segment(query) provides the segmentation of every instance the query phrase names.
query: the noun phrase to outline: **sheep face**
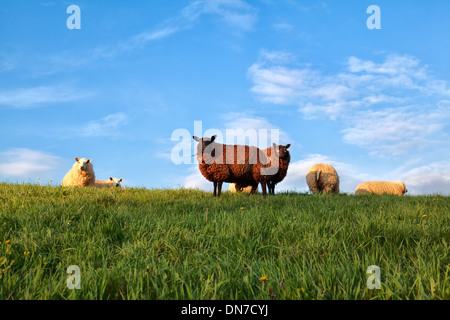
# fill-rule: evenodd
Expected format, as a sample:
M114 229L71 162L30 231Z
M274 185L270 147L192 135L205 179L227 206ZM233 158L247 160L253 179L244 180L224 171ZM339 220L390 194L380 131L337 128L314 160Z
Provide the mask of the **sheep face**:
M76 162L76 166L81 170L84 171L88 171L88 167L92 160L93 159L87 159L83 158L79 159L80 158L75 157Z
M120 179L111 177L110 176L109 181L114 184L115 187L121 187L121 184L120 184L123 180L123 178Z
M275 153L279 159L286 159L290 158L290 154L288 150L287 150L290 146L290 144L285 145L287 146L279 145L273 143L273 147L275 151Z
M193 136L193 139L199 143L197 147L197 159L199 162L203 162L203 155L205 151L205 148L207 154L209 149L206 149L210 144L213 143L217 136L215 135L210 138L199 138L195 136ZM215 150L213 150L209 152L211 152L211 156L214 157L215 155Z

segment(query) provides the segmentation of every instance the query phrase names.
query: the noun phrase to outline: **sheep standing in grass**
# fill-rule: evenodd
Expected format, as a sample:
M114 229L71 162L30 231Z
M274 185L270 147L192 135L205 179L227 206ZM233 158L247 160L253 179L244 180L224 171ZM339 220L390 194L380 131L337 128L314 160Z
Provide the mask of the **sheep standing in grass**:
M324 163L313 165L308 171L306 177L306 181L311 192L314 193L320 192L329 193L339 193L339 177L334 168L330 164Z
M92 159L88 159L88 160L84 158L80 159L75 156L75 161L76 161L71 169L65 176L62 181L62 187L80 187L95 186L95 175L92 163L91 164Z
M267 181L269 194L274 194L275 185L280 182L284 179L287 173L288 168L290 161L290 154L288 150L286 150L290 147L290 143L285 146L273 143L272 147L267 149L266 152L271 162L274 161L279 161L279 167L277 173L271 176L269 176Z
M372 193L377 194L385 194L383 193L389 194L403 196L407 191L405 183L399 181L395 182L387 181L368 181L362 183L358 185L355 191L355 194L368 194Z
M228 145L220 144L215 142L216 136L200 138L193 136L193 139L199 143L197 147L197 159L199 163L199 169L203 176L208 180L214 183L214 196L220 196L223 182L238 183L242 186L252 186L252 194L256 191L258 183L253 179L253 163L257 163L259 157L265 157L259 148L240 145ZM265 185L262 193L265 195Z
M119 184L123 181L122 177L121 179L110 177L109 180L96 180L95 183L95 187L100 188L110 188L117 187L121 188L121 184Z

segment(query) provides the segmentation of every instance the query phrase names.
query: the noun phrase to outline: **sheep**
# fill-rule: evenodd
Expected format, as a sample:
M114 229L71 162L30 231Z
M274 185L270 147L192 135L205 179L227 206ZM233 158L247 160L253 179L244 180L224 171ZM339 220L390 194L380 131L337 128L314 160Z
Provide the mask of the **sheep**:
M324 163L313 165L308 171L306 177L306 181L309 188L312 193L322 192L329 193L339 193L339 177L337 173L333 167L330 164Z
M355 191L355 195L372 193L377 194L383 194L383 193L402 196L408 191L404 182L396 181L397 182L385 181L367 181L358 185Z
M109 180L96 180L95 183L95 187L100 188L110 188L117 187L121 188L121 184L119 184L123 181L122 177L121 179L110 177Z
M88 159L88 160L84 158L80 159L75 156L75 162L72 167L70 171L66 174L62 181L62 187L80 187L95 186L95 175L92 163L91 164L92 159Z
M197 147L197 157L200 171L205 178L214 183L214 195L220 197L223 182L238 183L243 186L252 186L251 194L255 193L258 184L253 177L253 167L259 160L265 158L262 152L259 148L241 145L227 145L216 143L215 140L217 136L215 135L210 138L199 138L193 135L193 139L199 143ZM263 193L265 197L265 185L264 185Z
M252 189L252 186L242 186L238 183L231 183L228 189L228 192L234 193L241 192L247 193L251 193Z
M273 147L266 149L267 156L273 161L279 161L279 165L277 173L269 177L267 181L268 188L269 194L274 194L275 185L280 182L284 179L287 173L288 168L290 161L290 154L288 150L286 150L290 147L290 143L285 146L273 143Z

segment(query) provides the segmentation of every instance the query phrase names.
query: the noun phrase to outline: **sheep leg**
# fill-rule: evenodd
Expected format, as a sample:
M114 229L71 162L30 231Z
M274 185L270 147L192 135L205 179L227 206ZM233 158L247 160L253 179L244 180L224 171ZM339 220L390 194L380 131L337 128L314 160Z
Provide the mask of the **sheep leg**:
M217 182L215 181L213 182L214 186L214 196L216 196Z
M266 197L266 183L265 181L261 181L261 185L262 189L263 197Z
M220 197L221 193L222 186L223 182L218 182L218 197Z
M275 184L271 181L267 182L267 183L269 194L274 194L274 192Z

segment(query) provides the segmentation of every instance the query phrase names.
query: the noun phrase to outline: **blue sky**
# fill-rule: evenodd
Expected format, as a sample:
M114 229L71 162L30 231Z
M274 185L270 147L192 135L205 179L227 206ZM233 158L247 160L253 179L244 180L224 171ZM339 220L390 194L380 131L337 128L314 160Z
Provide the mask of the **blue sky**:
M450 50L449 23L450 1L295 1L245 0L123 1L24 1L2 0L0 11L0 181L21 181L59 184L77 157L92 158L97 178L106 179L111 176L125 179L124 185L151 188L193 187L211 191L213 185L202 177L192 156L190 163L174 164L171 154L180 141L172 141L172 134L181 129L194 135L194 121L202 121L203 134L207 129L279 129L281 144L291 143L291 164L286 178L276 189L306 191L305 173L313 163L328 162L334 166L341 178L341 190L350 194L361 181L374 180L405 181L410 194L435 193L450 194ZM74 3L81 9L81 30L68 30L66 9ZM369 30L366 25L368 6L375 4L381 9L381 29ZM194 154L195 143L190 140L184 142Z

